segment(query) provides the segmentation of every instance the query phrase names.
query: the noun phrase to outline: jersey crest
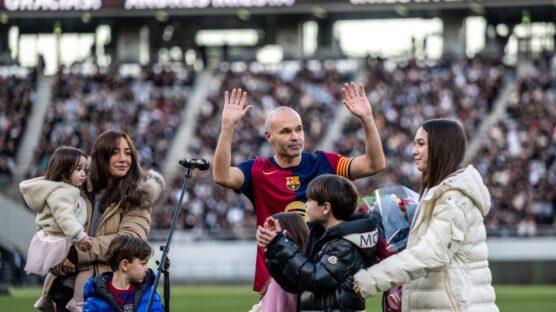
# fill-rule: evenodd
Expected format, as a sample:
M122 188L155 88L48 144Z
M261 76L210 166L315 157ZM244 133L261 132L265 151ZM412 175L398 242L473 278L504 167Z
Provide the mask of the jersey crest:
M300 178L299 176L288 176L290 177L286 177L286 187L288 190L295 191L299 189L301 187Z

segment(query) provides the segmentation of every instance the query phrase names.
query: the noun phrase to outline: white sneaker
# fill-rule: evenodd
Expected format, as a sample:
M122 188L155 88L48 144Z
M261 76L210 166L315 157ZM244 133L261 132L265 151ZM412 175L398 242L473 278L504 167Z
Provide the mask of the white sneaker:
M56 310L52 300L46 298L42 296L36 301L35 305L34 303L34 308L44 312L56 312Z

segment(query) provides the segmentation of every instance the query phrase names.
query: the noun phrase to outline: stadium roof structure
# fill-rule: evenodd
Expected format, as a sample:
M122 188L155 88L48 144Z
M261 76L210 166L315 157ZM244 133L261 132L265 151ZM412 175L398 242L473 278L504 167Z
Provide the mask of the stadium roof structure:
M0 13L6 14L10 18L65 18L78 17L87 12L92 18L113 17L152 17L160 11L164 11L170 16L203 16L237 16L239 11L246 12L250 15L302 15L333 16L344 19L348 18L355 19L407 17L434 17L439 12L448 10L467 11L477 15L485 15L502 21L510 19L521 19L521 11L527 8L537 20L554 20L556 8L553 0L0 0Z

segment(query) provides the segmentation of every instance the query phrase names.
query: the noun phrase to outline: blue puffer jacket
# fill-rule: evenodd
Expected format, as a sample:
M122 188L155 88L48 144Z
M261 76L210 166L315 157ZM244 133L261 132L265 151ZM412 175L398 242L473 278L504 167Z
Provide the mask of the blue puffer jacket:
M91 277L86 283L84 287L84 294L85 302L83 306L83 312L123 312L116 300L108 290L108 284L114 274L111 272L107 272L95 277ZM136 287L134 299L134 312L144 312L146 311L151 291L155 278L154 272L150 268L143 282L135 285ZM160 297L158 293L156 293L151 308L151 312L164 312Z

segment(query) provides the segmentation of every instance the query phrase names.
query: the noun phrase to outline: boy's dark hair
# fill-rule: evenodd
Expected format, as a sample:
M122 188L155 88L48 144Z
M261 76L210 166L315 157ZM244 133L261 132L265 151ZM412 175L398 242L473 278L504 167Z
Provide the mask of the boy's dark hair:
M330 203L333 216L337 219L342 220L347 220L355 211L357 204L357 192L355 187L351 181L344 177L330 174L325 174L318 177L311 181L306 192L307 199L315 200L320 206L326 202Z
M149 258L152 254L152 249L148 243L142 239L127 235L115 237L111 242L105 255L112 271L116 271L119 269L119 265L122 260L132 261L136 258L143 260Z
M81 150L76 148L65 146L61 146L56 149L51 156L49 160L45 175L45 179L58 182L64 181L65 182L69 180L73 172L77 166L80 158L82 155L86 160L89 156Z

